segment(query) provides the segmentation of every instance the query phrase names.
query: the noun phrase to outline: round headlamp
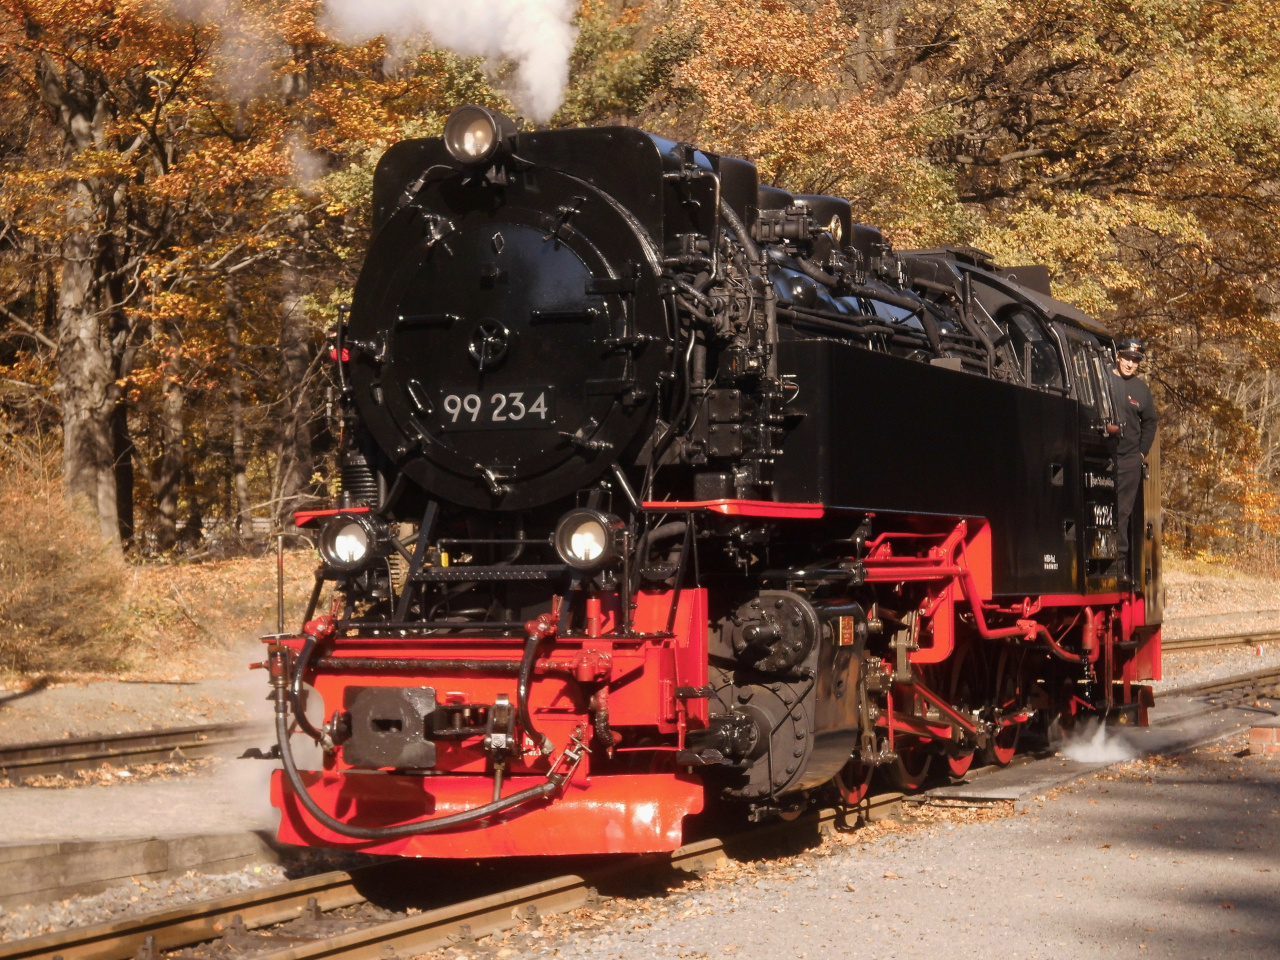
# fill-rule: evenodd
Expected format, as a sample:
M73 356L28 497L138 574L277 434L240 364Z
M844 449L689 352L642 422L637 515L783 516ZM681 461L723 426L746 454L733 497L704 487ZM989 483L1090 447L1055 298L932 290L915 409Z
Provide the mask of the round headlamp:
M378 554L379 540L375 526L367 517L357 514L339 514L328 521L322 530L319 539L319 551L324 562L329 568L343 572L353 572L362 568Z
M597 569L619 558L622 554L625 525L619 518L597 510L584 508L573 510L563 516L556 527L555 546L558 554L565 563L577 570L588 571Z
M504 139L515 132L514 123L501 114L477 105L466 105L456 109L447 119L444 127L443 138L447 150L458 162L468 165L478 165L487 163L496 155Z

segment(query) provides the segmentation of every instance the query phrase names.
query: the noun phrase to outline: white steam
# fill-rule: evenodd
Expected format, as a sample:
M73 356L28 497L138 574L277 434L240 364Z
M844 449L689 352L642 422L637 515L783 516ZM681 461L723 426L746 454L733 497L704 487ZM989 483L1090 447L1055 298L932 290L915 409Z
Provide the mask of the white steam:
M569 63L577 31L571 22L577 6L576 0L327 0L325 27L340 40L357 43L379 36L402 41L425 31L435 43L464 56L480 56L492 62L511 61L515 66L513 99L528 118L536 122L546 121L560 107L568 81Z
M295 178L301 190L308 195L316 195L316 183L329 171L324 157L309 149L300 138L294 137L289 142L288 147Z
M1120 734L1112 733L1105 724L1096 720L1090 720L1083 723L1064 739L1058 748L1058 752L1072 760L1084 763L1109 763L1132 759L1137 756L1138 751Z

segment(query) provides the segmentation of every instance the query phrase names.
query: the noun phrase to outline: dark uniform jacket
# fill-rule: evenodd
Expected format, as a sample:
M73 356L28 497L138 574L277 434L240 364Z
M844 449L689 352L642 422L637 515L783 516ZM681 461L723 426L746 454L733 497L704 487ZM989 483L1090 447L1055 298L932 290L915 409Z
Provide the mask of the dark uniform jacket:
M1116 456L1123 458L1138 453L1145 457L1149 452L1156 436L1158 418L1152 396L1146 383L1136 375L1127 380L1113 372L1112 377L1112 397L1118 421L1122 429Z

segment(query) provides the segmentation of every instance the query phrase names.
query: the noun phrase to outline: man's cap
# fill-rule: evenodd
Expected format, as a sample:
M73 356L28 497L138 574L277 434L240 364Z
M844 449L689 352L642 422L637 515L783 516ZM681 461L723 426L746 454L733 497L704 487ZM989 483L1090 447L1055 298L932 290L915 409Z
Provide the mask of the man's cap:
M1139 339L1133 338L1124 338L1117 342L1116 347L1116 355L1140 362L1145 356L1145 348L1143 344Z

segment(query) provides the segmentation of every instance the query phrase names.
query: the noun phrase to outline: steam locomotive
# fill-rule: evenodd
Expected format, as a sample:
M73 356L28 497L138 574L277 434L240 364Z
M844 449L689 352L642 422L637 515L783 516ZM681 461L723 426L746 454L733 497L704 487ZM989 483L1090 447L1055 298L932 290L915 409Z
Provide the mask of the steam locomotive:
M661 851L681 845L688 817L727 805L756 820L791 813L826 795L856 806L875 772L906 788L983 763L1008 764L1023 736L1041 741L1083 713L1142 724L1160 663L1159 452L1154 450L1126 557L1117 552L1110 332L1050 293L1045 267L1002 267L976 248L895 251L877 229L853 222L849 202L762 186L753 164L624 127L519 132L508 118L476 105L453 112L439 138L406 140L387 150L374 175L372 238L350 309L332 333L328 352L341 405L340 494L331 508L297 514L297 525L314 532L321 560L302 633L267 638L282 766L271 786L283 842L415 856L456 857ZM328 585L335 599L326 613L316 609Z

